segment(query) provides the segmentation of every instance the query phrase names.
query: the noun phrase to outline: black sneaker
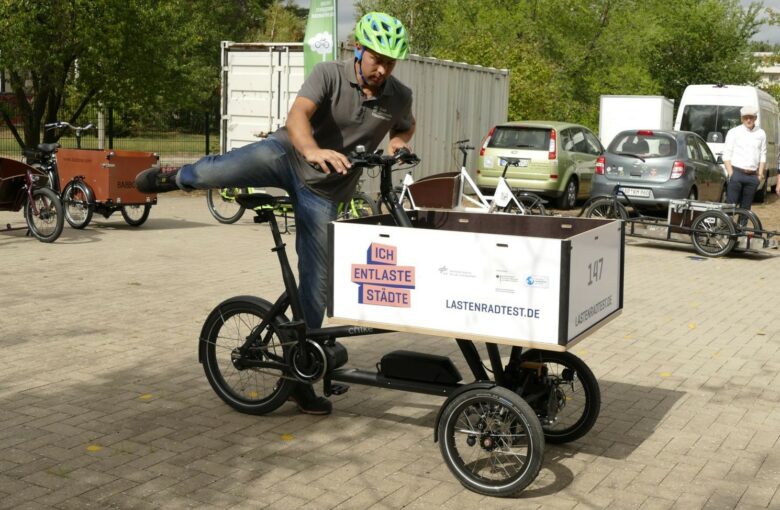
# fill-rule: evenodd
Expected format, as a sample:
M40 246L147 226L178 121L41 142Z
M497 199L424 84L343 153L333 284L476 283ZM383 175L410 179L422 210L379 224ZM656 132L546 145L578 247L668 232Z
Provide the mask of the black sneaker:
M144 193L161 193L178 190L179 188L176 184L176 176L179 170L178 168L170 170L168 169L163 170L160 166L154 166L136 175L135 185L138 190Z
M298 383L288 399L297 405L299 412L314 415L329 415L332 411L332 403L325 397L318 397L310 385Z

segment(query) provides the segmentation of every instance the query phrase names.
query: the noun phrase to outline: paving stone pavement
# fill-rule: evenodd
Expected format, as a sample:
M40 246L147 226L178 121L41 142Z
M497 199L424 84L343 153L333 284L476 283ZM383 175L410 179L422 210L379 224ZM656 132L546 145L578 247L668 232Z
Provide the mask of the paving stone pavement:
M626 255L625 306L623 314L572 349L588 363L600 381L603 404L597 424L585 438L564 446L548 445L540 477L517 499L490 499L465 490L444 466L431 426L443 399L358 386L333 400L335 412L329 417L302 416L289 403L267 417L243 415L224 405L212 391L197 360L197 341L204 317L224 298L244 293L274 298L282 289L267 227L252 224L248 215L234 226L220 225L209 216L203 196L176 194L161 197L148 222L140 228L127 227L119 216L96 220L82 232L67 227L56 244L44 244L23 236L23 231L0 234L0 509L164 508L449 509L555 509L780 508L780 314L778 310L780 263L776 253L700 259L691 247L629 239ZM446 339L398 333L345 340L355 365L371 367L386 350L407 348L452 356L465 374L455 343ZM21 213L0 213L0 224L20 223Z

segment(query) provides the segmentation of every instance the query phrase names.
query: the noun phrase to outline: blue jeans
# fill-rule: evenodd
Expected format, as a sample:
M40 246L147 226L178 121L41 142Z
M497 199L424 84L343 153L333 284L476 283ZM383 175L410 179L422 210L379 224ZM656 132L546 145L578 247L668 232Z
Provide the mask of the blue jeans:
M759 182L758 175L746 175L738 170L734 169L727 185L727 203L734 204L743 209L750 210Z
M207 156L193 164L182 166L177 177L177 185L183 189L204 189L230 187L275 187L284 189L290 197L294 208L296 231L296 251L298 256L299 289L306 325L311 328L320 328L323 319L327 295L327 226L337 216L337 204L317 195L307 188L297 176L284 146L272 137L220 155Z

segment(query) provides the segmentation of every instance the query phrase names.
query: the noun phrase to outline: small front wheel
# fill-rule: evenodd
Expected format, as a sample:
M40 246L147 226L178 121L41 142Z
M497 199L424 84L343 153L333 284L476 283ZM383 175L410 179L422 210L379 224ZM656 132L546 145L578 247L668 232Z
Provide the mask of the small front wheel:
M24 211L25 220L30 231L39 241L48 243L53 242L59 237L63 229L64 224L63 209L60 199L54 191L48 188L37 188L32 191L32 202L28 200L25 204Z
M121 214L128 225L135 227L141 226L148 218L152 204L136 204L134 205L125 205L121 206Z
M200 337L199 358L203 366L206 377L214 390L223 401L240 412L259 415L272 412L285 402L296 383L289 374L288 360L293 342L285 343L279 329L284 322L290 322L282 315L270 316L271 304L259 298L244 296L230 299L217 306L210 314L203 326Z
M505 388L494 387L489 389L474 389L465 391L447 404L443 411L437 432L438 441L445 462L457 479L468 489L484 495L504 497L516 495L534 481L541 467L544 451L544 437L540 423L534 412L522 398Z
M208 208L214 218L221 223L226 224L231 224L237 222L243 215L245 208L236 202L235 197L242 192L240 188L223 188L219 189L209 189L207 193L207 202Z
M626 220L628 217L628 213L625 207L620 202L613 198L609 197L603 197L595 200L585 209L585 218L592 218L615 219Z
M65 219L72 228L79 229L85 228L91 221L93 214L93 206L89 201L90 194L86 184L77 180L68 184L65 188L62 194L62 200L64 208Z
M696 251L703 256L712 257L718 257L729 253L734 247L736 243L736 229L735 225L729 217L721 211L712 210L702 212L694 221L691 226L691 238Z

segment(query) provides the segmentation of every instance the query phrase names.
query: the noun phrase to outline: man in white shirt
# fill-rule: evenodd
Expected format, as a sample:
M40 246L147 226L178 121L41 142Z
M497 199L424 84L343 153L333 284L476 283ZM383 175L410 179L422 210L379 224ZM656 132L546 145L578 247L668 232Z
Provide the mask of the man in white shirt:
M757 108L750 106L746 106L740 109L742 124L731 129L727 133L722 158L729 176L727 191L727 202L749 210L752 204L755 193L765 176L767 144L764 130L756 126Z

